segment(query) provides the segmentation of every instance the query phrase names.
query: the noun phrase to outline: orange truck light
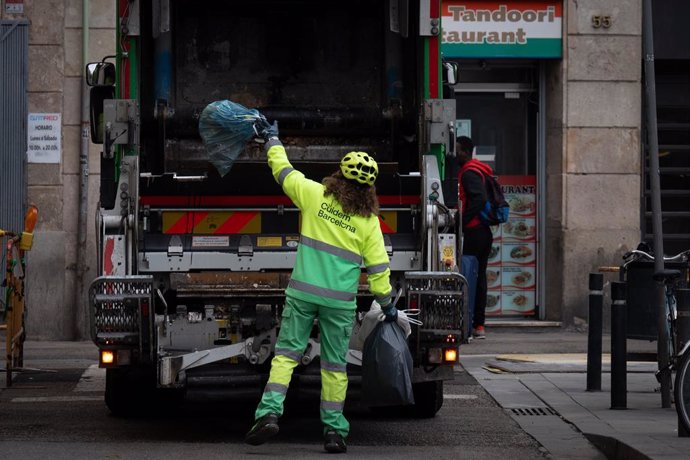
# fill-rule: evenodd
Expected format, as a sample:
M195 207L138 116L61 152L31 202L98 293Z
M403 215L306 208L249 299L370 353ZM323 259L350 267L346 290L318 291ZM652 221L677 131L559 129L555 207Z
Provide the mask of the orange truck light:
M448 348L444 349L444 361L447 362L456 362L457 360L457 349L455 348Z
M100 361L102 365L110 365L115 364L115 352L111 350L101 350L100 355Z

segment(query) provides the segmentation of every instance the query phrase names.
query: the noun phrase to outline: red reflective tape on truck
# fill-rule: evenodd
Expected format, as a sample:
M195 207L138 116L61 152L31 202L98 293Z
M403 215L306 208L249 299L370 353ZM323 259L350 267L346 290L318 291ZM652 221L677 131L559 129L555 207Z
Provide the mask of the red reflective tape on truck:
M162 229L164 234L199 234L203 235L222 234L235 234L239 233L248 234L255 234L261 232L261 212L225 212L221 211L215 212L201 211L189 212L179 211L181 212L172 211L162 213Z
M385 211L385 210L380 213L379 217L379 221L382 233L386 234L397 233L397 211Z
M292 206L292 202L286 195L276 195L260 196L252 195L230 196L180 196L152 195L150 196L141 196L140 201L141 205L155 206L186 207L223 206L275 206L279 205Z
M112 275L114 270L114 264L112 259L114 251L114 246L115 242L113 238L106 238L103 251L103 274L106 276Z
M258 233L261 231L260 224L260 213L246 212L236 212L221 225L214 233L219 234L251 233ZM258 228L253 229L249 224L257 220L258 218Z
M158 195L140 196L140 204L144 206L195 207L218 206L275 206L279 205L290 206L294 206L291 200L285 195L275 195L259 196L253 195L231 196L180 196ZM420 204L420 199L418 195L378 195L379 203L384 206Z
M209 212L185 212L181 213L165 213L163 216L163 226L165 234L178 234L193 233L194 228L208 216Z
M440 46L439 35L429 37L429 93L431 98L440 98L442 97L439 84L440 76L440 68L441 62L439 54L440 52ZM439 32L441 28L440 17L440 10L441 0L428 0L430 3L430 18L439 20L438 26Z

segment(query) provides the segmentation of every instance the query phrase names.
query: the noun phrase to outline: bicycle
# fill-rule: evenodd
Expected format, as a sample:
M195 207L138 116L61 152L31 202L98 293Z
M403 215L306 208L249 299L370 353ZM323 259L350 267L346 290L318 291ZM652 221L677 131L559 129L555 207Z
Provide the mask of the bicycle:
M33 232L38 216L38 209L32 204L25 215L24 232L17 233L0 229L0 237L7 236L6 253L5 276L1 286L5 288L4 304L0 314L6 334L6 386L10 387L12 383L12 370L23 367L23 344L26 336L25 323L26 312L25 307L25 281L26 265L25 252L31 249L33 242Z
M678 340L676 323L678 317L677 300L675 291L683 277L683 271L675 269L666 269L654 273L652 277L654 281L663 283L665 300L666 329L668 341L669 361L663 364L659 362L659 369L654 374L661 383L661 374L669 370L676 372L673 388L676 409L680 422L686 433L690 433L690 351L690 340L688 340L678 352ZM642 260L655 261L654 256L640 249L636 249L627 253L623 257L625 261L622 267L624 273L628 265L636 261ZM664 262L672 262L689 263L690 249L673 256L664 258ZM689 280L685 279L686 285Z

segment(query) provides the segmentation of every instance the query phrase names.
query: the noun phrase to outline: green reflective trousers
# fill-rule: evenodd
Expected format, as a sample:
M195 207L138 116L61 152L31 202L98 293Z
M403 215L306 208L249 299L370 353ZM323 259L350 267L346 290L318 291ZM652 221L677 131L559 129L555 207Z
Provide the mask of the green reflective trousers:
M281 326L271 367L270 375L261 400L255 414L255 420L271 412L282 416L283 405L294 368L298 365L307 345L315 319L318 319L320 331L321 361L321 396L320 415L325 430L333 429L345 438L349 431L349 424L343 414L348 382L346 370L346 356L351 335L355 311L337 308L332 308L296 299L288 296L283 310Z

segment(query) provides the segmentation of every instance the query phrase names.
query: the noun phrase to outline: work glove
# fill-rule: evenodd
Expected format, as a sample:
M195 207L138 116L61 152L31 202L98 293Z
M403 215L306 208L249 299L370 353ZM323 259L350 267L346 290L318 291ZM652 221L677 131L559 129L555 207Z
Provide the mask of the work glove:
M256 140L260 142L267 142L273 138L278 139L279 135L278 123L276 119L272 125L264 118L260 118L255 121L253 126L256 136Z
M382 308L382 310L385 316L384 321L388 322L392 322L396 321L398 316L398 312L397 308L392 304L394 303L391 303L386 306Z

